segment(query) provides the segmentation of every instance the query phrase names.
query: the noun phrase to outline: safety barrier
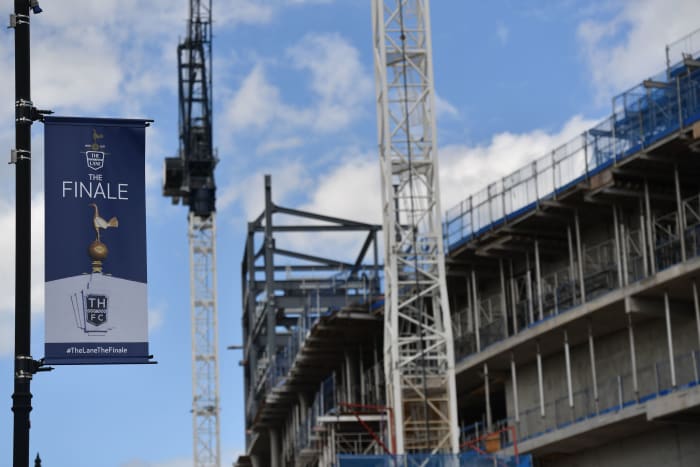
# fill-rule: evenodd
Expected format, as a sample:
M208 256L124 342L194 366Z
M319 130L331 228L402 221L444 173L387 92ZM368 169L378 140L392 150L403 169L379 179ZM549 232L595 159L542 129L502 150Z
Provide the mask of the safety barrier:
M599 124L563 145L513 173L489 185L484 189L467 198L446 212L444 226L445 243L447 251L453 250L481 234L534 209L539 201L554 198L562 192L619 161L637 153L663 139L700 120L700 69L691 69L681 63L661 74L636 86L613 99L613 115Z
M441 454L412 454L399 456L383 455L338 455L338 464L334 467L529 467L533 466L531 455L522 455L517 458L513 457L482 455L472 451L455 455Z
M700 384L700 351L696 350L674 357L674 366L676 382L673 386L669 360L663 360L637 370L636 389L633 373L621 373L598 383L597 387L587 387L573 393L570 401L568 394L547 402L543 407L537 405L521 411L517 416L502 420L495 424L496 430L500 427L509 426L515 427L517 435L517 442L528 440L607 413L618 412L626 408L684 389ZM513 443L512 435L507 430L501 438L502 446L507 446ZM465 443L477 436L473 430L462 435Z

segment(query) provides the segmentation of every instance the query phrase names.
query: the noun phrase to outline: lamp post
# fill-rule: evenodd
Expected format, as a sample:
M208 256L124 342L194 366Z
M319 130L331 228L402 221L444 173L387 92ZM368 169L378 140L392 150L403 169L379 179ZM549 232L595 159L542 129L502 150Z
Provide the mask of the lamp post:
M15 54L15 110L16 144L12 159L16 167L16 190L15 295L15 365L13 403L12 410L14 414L13 467L29 467L29 414L31 410L31 400L30 383L32 375L32 360L30 356L30 328L31 218L31 133L30 58L29 48L30 44L29 9L29 0L14 0Z
M35 14L42 12L37 0L14 0L14 13L11 17L10 26L15 29L15 119L16 133L15 148L11 152L11 163L15 163L16 169L15 292L15 344L14 389L12 410L14 414L13 459L13 467L29 467L29 414L32 410L30 384L32 376L38 371L51 369L42 367L42 362L33 360L30 354L30 343L31 308L30 297L31 275L31 124L46 112L37 110L31 102L30 89L30 7Z

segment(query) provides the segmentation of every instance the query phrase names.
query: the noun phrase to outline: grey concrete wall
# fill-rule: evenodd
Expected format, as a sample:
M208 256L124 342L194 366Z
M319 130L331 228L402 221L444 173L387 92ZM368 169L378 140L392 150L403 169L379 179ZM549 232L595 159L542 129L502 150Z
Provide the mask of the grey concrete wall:
M595 339L596 371L601 402L611 404L617 401L617 376L622 374L623 396L627 401L633 397L633 383L631 375L631 365L629 339L627 329ZM634 324L635 345L640 395L655 391L657 374L654 370L655 362L663 362L658 368L658 376L663 385L669 384L668 349L665 322L662 316ZM676 371L679 384L683 383L683 378L692 372L691 360L687 358L679 362L678 357L698 349L698 339L694 316L686 312L672 312L672 327L674 352L676 357ZM543 374L545 403L551 403L568 395L562 330L561 352L543 358ZM580 392L588 387L592 398L592 376L588 346L586 342L570 349L572 381L575 404L586 404L585 395ZM517 366L519 408L521 412L539 405L539 399L536 360ZM508 417L514 417L514 405L511 378L506 379L506 400ZM580 416L588 413L585 406L576 411ZM559 404L568 405L568 401Z
M685 425L654 425L654 430L635 436L621 439L590 449L571 454L563 454L539 458L535 457L535 465L541 467L697 467L700 463L700 427Z

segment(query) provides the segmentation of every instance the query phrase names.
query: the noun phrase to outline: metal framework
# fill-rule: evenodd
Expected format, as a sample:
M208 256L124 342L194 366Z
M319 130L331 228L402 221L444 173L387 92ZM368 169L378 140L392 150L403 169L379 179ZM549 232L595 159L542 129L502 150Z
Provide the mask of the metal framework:
M180 144L178 157L165 158L164 195L172 198L173 204L181 202L189 207L188 226L190 257L193 402L192 401L194 461L196 467L220 467L220 455L217 305L216 295L215 194L214 170L217 161L212 142L212 63L211 0L190 0L187 36L178 46L179 118Z
M194 456L194 466L219 466L220 452L219 442L220 436L219 409L218 346L217 302L216 289L216 226L214 213L205 218L189 213L190 272L192 337L192 364Z
M458 452L458 428L452 330L446 287L439 192L434 94L431 53L429 9L427 0L373 0L373 38L376 85L385 249L385 325L384 354L388 405L394 409L398 454L414 452Z
M316 458L319 453L308 445L313 416L309 411L319 415L316 404L323 406L323 395L314 401L313 395L342 364L337 359L338 354L346 356L346 402L361 402L364 396L353 392L356 388L347 375L363 367L361 348L368 349L379 340L381 321L373 311L379 309L381 274L377 241L379 226L284 207L273 202L271 176L265 175L265 210L248 225L248 234L241 265L244 353L245 410L247 454L261 466L279 467L296 461L298 465ZM338 250L342 259L322 256L317 248L318 242L337 236L358 241L359 251L353 260L346 251ZM326 408L336 405L332 396L326 399ZM370 379L360 370L364 381L375 381L379 385L379 378ZM330 391L335 390L335 380L331 377ZM356 343L359 348L349 348L350 343Z

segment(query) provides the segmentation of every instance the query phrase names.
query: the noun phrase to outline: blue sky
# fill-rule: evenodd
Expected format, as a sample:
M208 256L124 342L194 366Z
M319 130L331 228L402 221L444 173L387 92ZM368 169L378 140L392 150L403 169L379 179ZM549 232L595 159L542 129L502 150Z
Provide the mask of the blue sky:
M156 120L147 133L147 193L150 345L159 365L86 367L61 367L33 379L31 455L39 451L47 466L172 467L192 465L189 285L186 208L173 206L160 195L162 158L175 155L178 143L176 45L185 32L186 0L66 0L59 2L43 1L44 14L32 18L32 98L38 107L53 109L59 115L142 117ZM214 0L214 95L215 141L221 161L217 169L222 465L229 465L244 448L241 353L224 350L227 345L240 343L240 267L246 222L261 212L264 173L272 173L274 199L280 204L365 221L381 223L369 1L351 0ZM664 45L700 27L700 4L694 0L584 1L573 0L528 2L497 0L490 2L436 0L432 2L433 50L437 96L442 211L489 183L562 143L610 114L612 97L664 68ZM14 166L2 164L0 174L0 393L5 403L0 413L0 464L9 464L12 447L12 395L14 219ZM40 123L33 128L33 210L32 355L43 356L43 133ZM13 32L7 30L0 42L0 149L14 147ZM342 250L342 244L317 245L316 253ZM6 14L13 8L10 1L2 3Z

